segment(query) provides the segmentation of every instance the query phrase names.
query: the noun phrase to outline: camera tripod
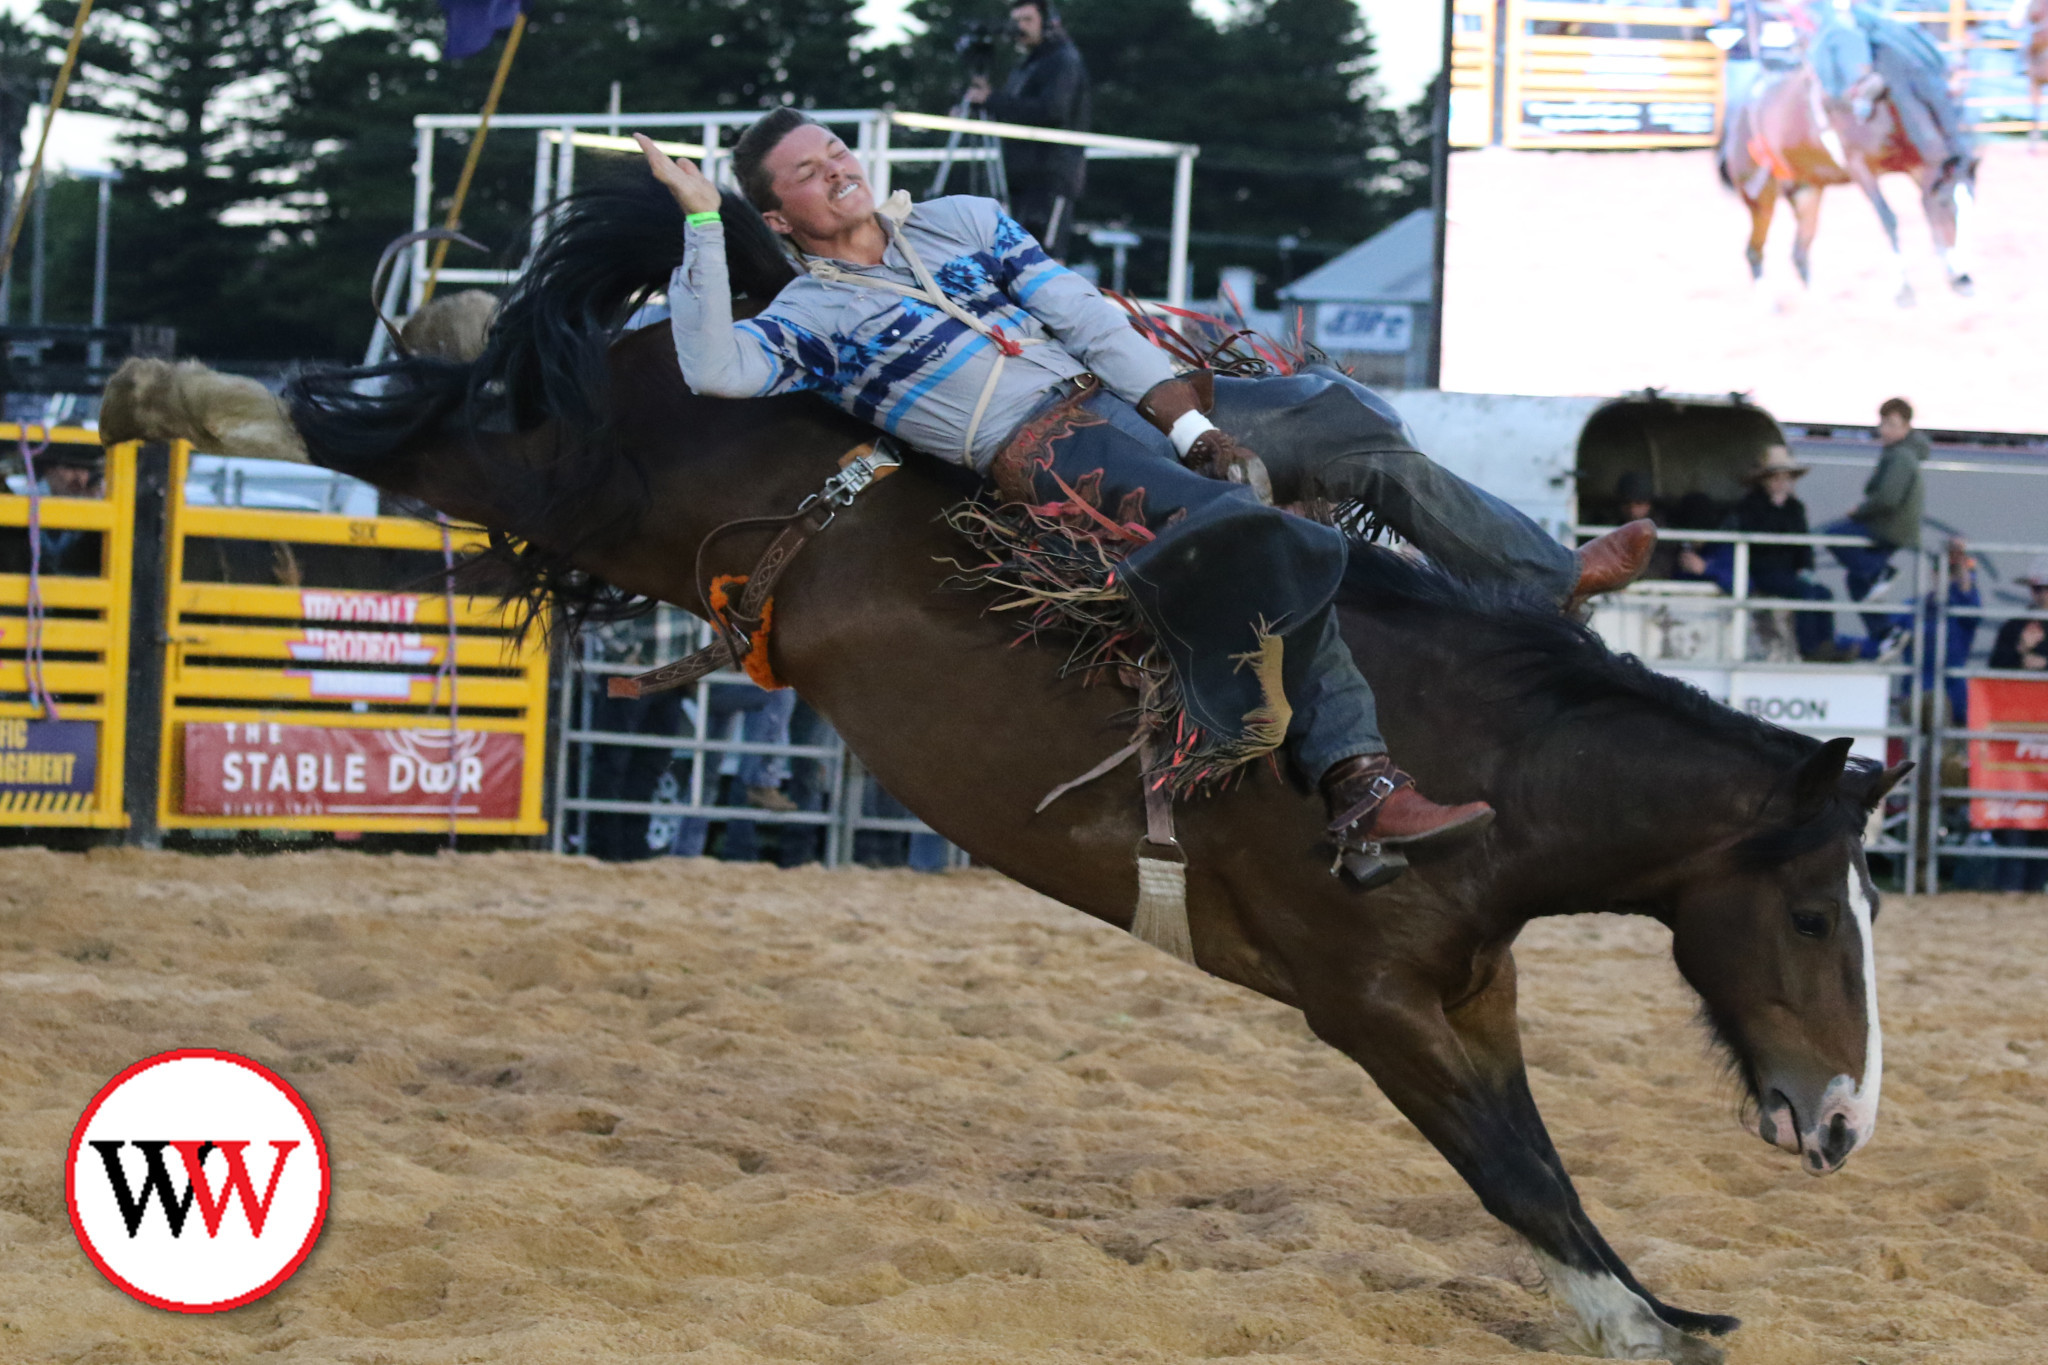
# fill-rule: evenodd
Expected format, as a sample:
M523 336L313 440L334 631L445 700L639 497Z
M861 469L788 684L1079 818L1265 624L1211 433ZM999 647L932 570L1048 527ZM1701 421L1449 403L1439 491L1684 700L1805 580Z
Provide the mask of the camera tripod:
M986 169L989 195L1009 210L1009 196L1000 138L991 134L974 134L974 146L987 152ZM955 128L950 133L927 197L935 198L944 194L954 160L962 144L963 130ZM951 116L957 119L986 120L986 111L963 95L952 111Z

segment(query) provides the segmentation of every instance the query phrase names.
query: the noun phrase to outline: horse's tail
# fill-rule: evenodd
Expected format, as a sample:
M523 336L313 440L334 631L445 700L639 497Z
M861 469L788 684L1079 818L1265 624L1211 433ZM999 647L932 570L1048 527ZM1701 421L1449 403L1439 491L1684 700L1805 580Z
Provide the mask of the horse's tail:
M287 382L284 399L314 462L347 472L370 472L485 404L523 431L552 419L585 447L606 440L609 416L607 351L636 307L665 284L681 258L684 226L680 209L665 189L638 168L565 198L527 268L503 302L479 358L468 363L415 355L376 366L305 371ZM728 268L735 296L763 303L795 276L774 235L746 201L728 193L723 200Z

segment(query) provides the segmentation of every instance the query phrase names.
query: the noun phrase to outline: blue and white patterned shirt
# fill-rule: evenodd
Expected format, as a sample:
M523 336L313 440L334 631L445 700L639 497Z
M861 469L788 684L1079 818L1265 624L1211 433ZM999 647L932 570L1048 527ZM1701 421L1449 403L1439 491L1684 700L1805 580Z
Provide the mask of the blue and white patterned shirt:
M1175 373L1168 356L1133 329L1126 313L1083 278L1050 259L1036 240L989 199L957 195L917 204L899 229L882 220L892 238L880 265L867 268L838 262L844 273L838 283L799 274L760 315L733 322L722 225L687 228L684 258L670 281L671 325L683 377L698 393L735 399L810 390L933 456L960 463L964 437L999 349L996 343L928 303L858 281L864 276L918 284L894 234L905 233L945 295L1010 338L1047 340L1009 357L975 435L971 464L980 471L1056 382L1089 369L1114 393L1132 402Z

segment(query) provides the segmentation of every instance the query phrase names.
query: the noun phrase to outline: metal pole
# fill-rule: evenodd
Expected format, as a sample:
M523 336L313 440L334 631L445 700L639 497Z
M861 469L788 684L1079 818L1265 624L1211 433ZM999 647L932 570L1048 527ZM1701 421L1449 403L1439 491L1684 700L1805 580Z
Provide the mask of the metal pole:
M415 166L414 231L423 231L430 226L429 219L432 201L432 170L435 133L432 128L418 129L418 142ZM421 241L414 244L409 275L407 313L416 312L423 303L428 260L426 243ZM380 326L377 330L381 339L383 330Z
M45 322L46 257L48 180L40 177L35 186L31 273L30 323L39 326Z
M622 87L620 81L614 80L610 84L608 112L612 118L608 126L609 135L616 137L620 132L620 119L622 108Z
M94 277L91 318L91 324L95 327L105 326L111 192L111 178L101 178L98 185Z
M870 172L870 183L872 192L878 203L891 193L892 163L889 158L891 120L885 112L874 118L875 128L870 142L876 162Z
M98 184L94 271L91 315L91 324L95 329L105 326L107 278L109 259L109 231L112 178L108 176L100 178ZM104 341L96 338L88 344L88 366L96 369L104 364Z
M1746 606L1750 593L1750 547L1746 539L1735 543L1733 548L1732 597L1737 605L1731 616L1734 639L1730 645L1728 655L1737 666L1747 660L1750 614Z
M1194 148L1186 148L1178 154L1176 166L1166 300L1170 306L1185 307L1187 300L1188 239L1190 228L1193 160L1195 155Z
M529 252L537 251L545 234L547 211L552 200L551 167L547 131L537 130L532 200Z

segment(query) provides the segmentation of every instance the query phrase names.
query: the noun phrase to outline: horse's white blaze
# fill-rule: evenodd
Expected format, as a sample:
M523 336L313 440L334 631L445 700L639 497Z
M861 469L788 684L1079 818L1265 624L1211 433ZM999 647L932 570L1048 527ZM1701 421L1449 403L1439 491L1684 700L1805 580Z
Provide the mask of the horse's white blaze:
M1869 1142L1877 1122L1883 1070L1882 1037L1878 1009L1874 933L1868 896L1859 868L1852 864L1847 875L1847 901L1862 960L1866 1036L1863 1072L1860 1079L1838 1074L1829 1083L1808 1126L1800 1136L1810 1174L1825 1174L1840 1164L1829 1165L1822 1153L1832 1122L1839 1116L1853 1136L1853 1144L1841 1156L1842 1161Z
M1671 1351L1695 1344L1657 1317L1646 1301L1607 1272L1580 1272L1537 1250L1536 1257L1552 1294L1577 1317L1581 1329L1574 1344L1591 1354L1610 1359L1669 1359Z
M1849 907L1859 936L1862 961L1866 1018L1866 1043L1863 1073L1842 1111L1856 1134L1855 1151L1868 1142L1876 1125L1883 1074L1882 1037L1879 1013L1874 927L1865 880L1860 866L1853 861L1847 873Z

